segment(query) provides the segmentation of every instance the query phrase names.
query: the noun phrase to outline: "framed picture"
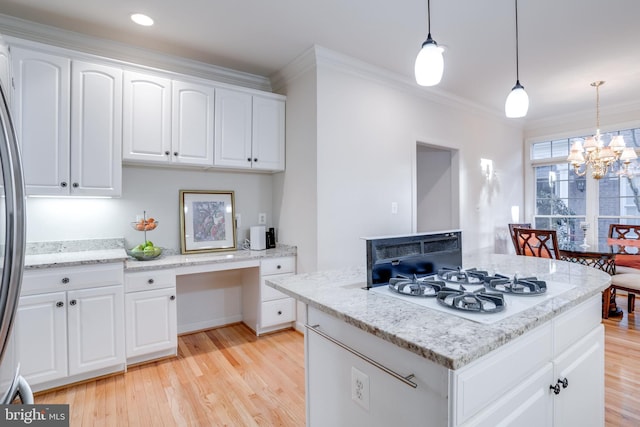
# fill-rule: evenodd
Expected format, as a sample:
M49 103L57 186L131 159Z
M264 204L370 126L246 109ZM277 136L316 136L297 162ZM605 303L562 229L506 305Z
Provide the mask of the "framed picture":
M181 248L182 254L230 250L236 250L236 234L235 219L234 191L183 190L179 190L180 206Z

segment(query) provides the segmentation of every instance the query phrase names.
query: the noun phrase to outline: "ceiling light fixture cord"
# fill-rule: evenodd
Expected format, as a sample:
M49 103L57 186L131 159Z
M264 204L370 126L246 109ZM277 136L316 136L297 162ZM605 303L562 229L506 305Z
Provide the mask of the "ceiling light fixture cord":
M427 38L429 39L431 38L430 27L430 0L428 0L428 34Z
M517 84L519 84L519 40L518 19L518 2L519 1L515 0L515 16L516 38L516 66Z

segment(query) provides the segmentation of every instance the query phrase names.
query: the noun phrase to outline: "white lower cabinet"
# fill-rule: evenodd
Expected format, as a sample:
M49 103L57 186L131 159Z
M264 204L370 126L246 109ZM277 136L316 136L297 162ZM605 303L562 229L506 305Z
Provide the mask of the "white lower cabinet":
M123 286L116 286L70 291L67 296L69 376L94 371L123 363L125 352L123 337L124 331Z
M125 300L126 322L126 355L128 364L138 363L158 358L177 354L177 327L176 280L174 270L160 270L156 271L129 273L125 274L126 292Z
M59 386L110 373L125 370L124 333L124 295L122 283L123 264L104 264L104 265L26 270L23 279L22 294L17 312L16 328L14 332L16 343L16 354L21 366L21 372L35 391Z
M526 427L557 426L603 427L604 423L604 328L600 323L601 297L598 295L458 370L450 370L358 329L312 307L308 307L307 323L311 326L305 335L307 390L307 413L309 426L341 425L374 427L387 425L491 427L499 426ZM417 387L408 386L400 377L409 378Z
M260 283L256 286L244 286L242 295L243 311L243 322L259 335L265 333L292 327L296 319L296 300L264 283L266 279L295 274L296 257L281 257L279 258L268 258L261 261L260 272Z
M21 373L29 382L32 387L41 383L66 377L68 372L67 353L67 329L66 296L65 292L50 293L21 297L19 305L14 333L16 341L16 349L19 356Z

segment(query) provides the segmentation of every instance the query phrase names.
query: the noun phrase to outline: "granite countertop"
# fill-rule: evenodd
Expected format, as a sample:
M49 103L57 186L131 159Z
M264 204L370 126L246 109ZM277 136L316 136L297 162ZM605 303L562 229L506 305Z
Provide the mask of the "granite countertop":
M366 269L362 267L297 275L279 278L267 278L267 284L305 303L372 334L450 369L458 369L527 332L606 289L610 283L610 276L597 269L563 261L521 256L493 255L463 256L463 268L478 267L511 276L516 273L521 277L536 276L541 280L567 283L575 286L563 293L497 322L489 324L479 323L451 314L364 290L366 283Z
M25 269L31 269L119 262L124 262L124 268L128 271L138 271L182 267L206 264L235 262L250 260L257 260L268 257L274 257L295 256L297 251L296 246L278 244L276 248L258 251L244 250L205 253L185 255L174 254L168 252L151 261L138 261L129 256L124 249L124 239L120 238L96 239L47 242L33 242L26 244Z
M129 257L124 249L124 239L120 238L113 238L111 239L96 239L61 241L45 242L33 242L27 243L25 251L25 269L31 269L68 266L117 262L123 262Z
M276 248L257 251L248 250L240 249L242 250L219 252L203 253L183 255L162 255L156 259L147 261L138 261L132 258L128 258L125 264L126 271L139 271L155 269L162 269L193 266L204 264L209 264L235 262L251 260L259 260L265 258L276 257L295 256L297 248L294 246L278 244Z

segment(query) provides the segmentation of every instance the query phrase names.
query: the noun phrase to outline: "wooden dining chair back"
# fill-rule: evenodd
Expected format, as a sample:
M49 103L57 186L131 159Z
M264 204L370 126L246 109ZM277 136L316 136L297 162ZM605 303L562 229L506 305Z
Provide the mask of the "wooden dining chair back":
M560 256L557 239L557 235L555 230L520 228L515 227L514 231L519 252L519 255L539 257L545 258L560 259Z
M531 223L509 223L508 226L510 234L515 250L516 255L521 255L519 252L519 246L516 239L514 229L517 228L526 228L530 229L531 227Z
M635 295L640 292L640 225L615 224L611 224L609 228L608 238L607 242L615 255L615 262L616 270L611 279L611 287L615 290L621 290L627 292L628 298L627 308L629 313L633 313L635 306Z

